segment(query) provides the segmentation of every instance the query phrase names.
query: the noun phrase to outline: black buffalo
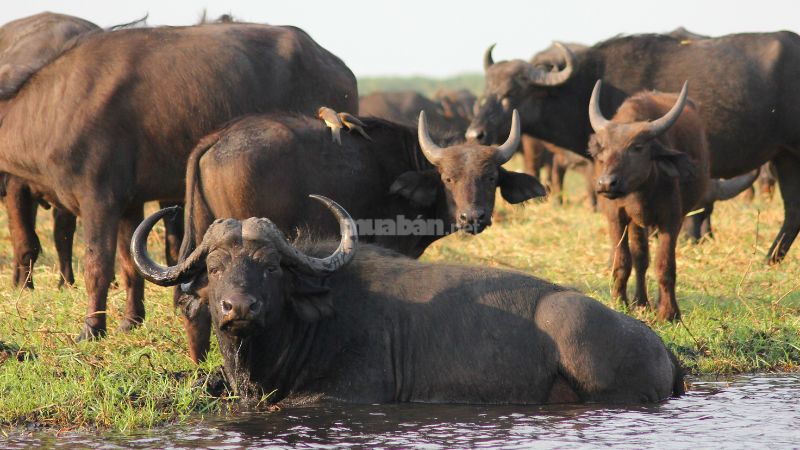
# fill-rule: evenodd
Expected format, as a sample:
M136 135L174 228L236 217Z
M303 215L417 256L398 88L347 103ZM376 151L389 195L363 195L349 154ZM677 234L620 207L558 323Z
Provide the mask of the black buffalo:
M156 221L171 211L163 210L145 220L136 230L132 244L137 267L147 279L163 286L186 283L210 312L223 356L225 374L242 397L260 399L264 393L275 391L270 401L304 402L329 399L352 402L438 402L524 404L578 402L655 402L683 392L682 373L673 355L647 326L579 293L519 272L479 267L423 263L367 244L356 250L356 224L339 204L318 196L338 218L341 236L340 244L291 245L275 224L266 219L222 219L213 223L196 249L177 266L162 267L146 254L147 235Z
M281 110L311 113L323 104L357 112L356 78L340 59L328 52L299 28L246 24L215 24L202 26L131 29L92 34L39 70L14 97L0 103L0 170L28 180L47 201L82 217L85 230L84 274L90 303L81 337L98 336L106 331L106 294L114 272L114 255L118 249L128 300L122 326L126 330L144 320L143 281L136 272L128 251L130 236L143 216L142 203L152 200L182 200L186 159L197 140L232 118L247 113Z
M478 233L491 224L497 188L509 203L519 203L546 193L536 178L500 167L512 156L519 142L519 129L514 126L504 145L496 147L464 143L440 149L429 135L424 115L420 113L419 130L379 119L362 118L370 140L354 133L343 133L341 146L333 141L323 121L308 116L271 114L246 116L203 139L189 158L187 173L185 231L181 255L188 255L214 220L223 217L242 219L254 216L269 217L283 230L303 229L317 235L334 235L339 228L318 206L307 202L307 195L315 193L337 198L361 223L366 240L416 258L434 241L456 230ZM197 311L194 323L186 323L190 338L190 353L195 360L202 359L207 351L210 322L203 311Z
M625 98L640 90L655 89L666 92L678 91L684 80L689 80L708 134L712 178L728 178L751 171L771 160L776 170L785 207L784 223L769 252L769 261L775 263L783 259L800 229L800 130L793 118L800 117L800 67L800 37L790 32L738 34L715 38L694 40L666 35L639 35L614 38L596 45L577 55L562 47L565 67L558 71L548 71L520 59L493 64L491 53L487 52L486 86L481 106L466 135L493 143L508 127L511 109L518 108L524 120L522 131L585 155L587 141L591 131L585 106L596 80L602 78L605 88L601 109L606 117L611 117Z

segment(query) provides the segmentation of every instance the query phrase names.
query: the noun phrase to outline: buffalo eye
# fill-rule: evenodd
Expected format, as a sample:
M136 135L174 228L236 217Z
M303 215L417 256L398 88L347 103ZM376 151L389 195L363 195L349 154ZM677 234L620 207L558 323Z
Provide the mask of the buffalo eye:
M453 182L453 178L448 176L444 176L443 178L445 182L449 184Z
M216 275L220 274L224 271L224 267L221 265L209 265L207 270L209 275Z
M493 175L488 177L488 182L492 184L496 184L497 180L497 177Z
M642 144L637 144L633 146L632 149L634 152L639 153L643 151L644 149L644 145Z

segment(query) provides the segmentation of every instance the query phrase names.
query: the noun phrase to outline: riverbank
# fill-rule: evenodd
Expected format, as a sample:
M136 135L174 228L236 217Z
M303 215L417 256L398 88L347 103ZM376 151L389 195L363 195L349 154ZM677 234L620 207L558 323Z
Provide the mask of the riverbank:
M186 342L179 319L173 310L170 290L148 284L146 288L147 319L144 326L126 335L116 330L124 307L125 289L113 288L109 296L109 337L98 342L74 342L87 305L81 276L75 288L59 289L48 211L40 211L40 237L45 250L34 273L35 291L21 291L11 286L10 250L4 213L0 218L0 376L0 425L39 425L63 429L100 427L126 431L224 411L231 403L207 394L205 373L213 372L222 362L215 349L209 360L197 369L186 355ZM684 321L674 324L657 323L651 311L629 311L653 327L693 374L794 371L800 367L800 250L793 248L784 264L774 267L764 265L764 257L783 217L780 198L768 201L758 198L751 204L738 199L718 204L714 218L716 239L696 246L683 242L678 246L678 297ZM452 261L520 270L575 288L609 305L608 242L605 219L587 208L580 178L569 174L566 205L558 207L549 202L510 207L499 198L494 225L479 236L451 236L432 246L423 258L429 261ZM652 272L648 278L650 295L655 297L656 285ZM76 240L76 255L82 255L80 232ZM83 271L76 257L76 273ZM160 243L153 241L154 254Z

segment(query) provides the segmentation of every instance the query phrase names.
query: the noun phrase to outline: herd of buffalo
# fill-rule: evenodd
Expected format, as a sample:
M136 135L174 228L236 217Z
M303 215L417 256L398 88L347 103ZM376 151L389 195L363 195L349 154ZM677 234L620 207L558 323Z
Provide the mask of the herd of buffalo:
M106 333L106 305L116 259L127 299L121 330L133 329L145 319L144 280L174 288L194 362L206 358L213 330L223 355L226 379L243 395L275 391L273 399L295 404L327 399L374 403L402 401L487 403L654 402L683 393L683 374L676 358L646 325L573 290L518 272L481 267L423 263L415 260L436 240L456 231L478 234L491 224L497 194L512 205L547 195L536 175L547 166L551 195L558 199L565 169L583 170L592 204L609 222L614 298L627 303L627 280L636 268L635 305L650 306L644 277L649 265L648 236L657 230L658 319L677 320L675 247L682 229L694 240L711 233L712 204L747 190L761 171L775 174L784 203L785 220L767 256L770 264L782 261L800 229L800 126L789 118L800 116L800 37L790 32L740 34L711 38L679 29L671 33L621 36L590 46L557 43L530 59L494 62L491 46L484 55L485 90L477 99L466 91L442 91L430 99L413 92L374 93L360 98L355 77L345 64L297 27L221 21L183 27L149 27L139 21L105 29L75 17L44 12L0 27L0 172L14 255L14 283L33 288L32 269L41 248L34 225L38 206L52 207L62 283L73 284L72 241L78 215L85 232L84 279L89 303L80 338L100 338ZM166 267L148 256L146 238L162 218L166 226ZM407 219L423 225L414 232L368 233L362 224ZM524 153L525 174L503 168L518 150ZM164 208L145 219L144 203L158 200Z

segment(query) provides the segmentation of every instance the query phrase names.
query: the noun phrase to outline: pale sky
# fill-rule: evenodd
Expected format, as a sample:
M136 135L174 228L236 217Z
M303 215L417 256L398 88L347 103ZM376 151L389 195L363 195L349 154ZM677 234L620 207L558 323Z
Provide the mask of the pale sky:
M559 0L544 2L512 0L469 1L399 0L386 1L346 0L309 1L283 0L252 1L238 0L140 0L124 2L92 0L1 0L0 5L0 23L44 11L52 11L78 16L103 26L127 22L149 13L148 25L184 25L196 22L206 7L210 19L229 12L239 20L299 26L309 33L316 41L343 59L357 76L394 75L416 75L445 76L482 70L482 55L487 46L496 42L495 59L526 58L557 40L592 44L620 33L661 32L682 26L701 34L718 35L736 32L790 30L800 30L800 2L790 0L730 1L676 0L647 1L641 0L599 0L593 1Z

